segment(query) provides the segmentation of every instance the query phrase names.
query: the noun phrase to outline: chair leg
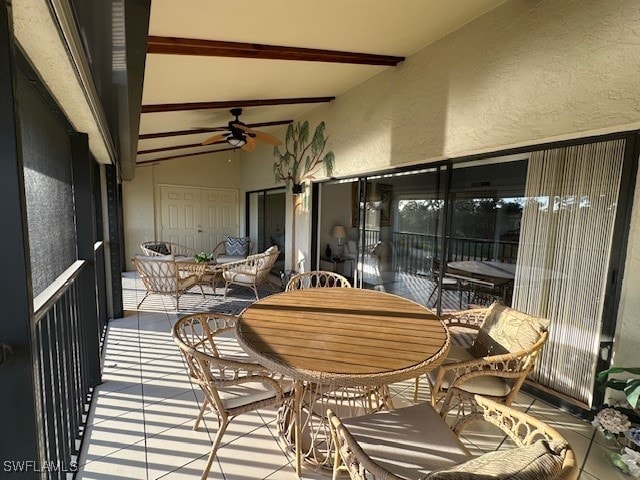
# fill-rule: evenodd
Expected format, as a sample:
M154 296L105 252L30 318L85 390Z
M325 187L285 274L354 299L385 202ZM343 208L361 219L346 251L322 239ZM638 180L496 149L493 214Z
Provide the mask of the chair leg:
M223 299L226 299L227 290L230 283L229 282L225 282L225 289Z
M438 285L437 282L433 289L426 302L425 303L426 306L428 307L431 300L431 299L436 292L438 288Z
M205 397L202 404L199 414L193 427L194 432L195 431L197 430L202 419L204 415L204 413L209 403L208 404L208 399Z
M203 297L203 299L206 299L205 294L203 288L201 284L198 284L199 287L201 291L201 293Z
M414 394L413 399L414 403L417 403L418 395L419 384L420 376L417 376L415 379L414 390Z
M147 297L152 293L150 292L146 292L145 296L143 298L139 303L137 306L137 309L139 309L139 308Z
M176 312L180 311L179 310L179 295L176 295Z
M207 464L200 480L206 480L210 471L211 467L216 455L219 445L229 423L228 419L224 418L220 424L219 428L216 434L208 460Z
M259 297L258 293L257 288L254 284L251 288L252 288L256 296L256 300L259 300Z

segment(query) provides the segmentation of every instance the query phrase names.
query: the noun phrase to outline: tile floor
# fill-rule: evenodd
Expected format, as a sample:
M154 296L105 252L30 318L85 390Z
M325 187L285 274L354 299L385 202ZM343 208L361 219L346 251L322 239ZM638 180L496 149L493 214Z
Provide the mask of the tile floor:
M171 339L170 328L178 317L173 300L168 297L151 296L139 311L134 309L145 290L133 275L125 275L123 282L126 316L110 323L104 351L103 383L97 388L89 417L80 460L78 479L198 479L205 465L217 422L209 413L198 432L191 429L202 398L201 392L188 381L181 356ZM229 480L252 479L296 479L295 470L276 439L275 410L267 409L254 413L241 415L230 424L209 477ZM605 480L630 479L608 464L608 444L591 425L526 394L519 394L516 406L544 420L562 432L575 450L582 468L581 480ZM234 292L227 301L209 294L205 300L198 294L187 294L180 304L192 310L206 309L235 312L251 301L250 295ZM498 449L505 438L490 427L477 424L475 428L466 431L463 440L474 453ZM409 404L413 394L413 382L392 385L395 406ZM309 469L304 469L302 479L329 478ZM427 398L426 382L422 382L421 398Z

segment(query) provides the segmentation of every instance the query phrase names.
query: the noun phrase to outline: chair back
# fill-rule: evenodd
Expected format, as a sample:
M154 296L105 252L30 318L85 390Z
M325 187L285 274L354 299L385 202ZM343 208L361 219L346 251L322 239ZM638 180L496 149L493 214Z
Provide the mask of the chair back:
M297 274L291 277L286 286L285 291L297 290L311 288L320 288L343 287L350 288L351 284L344 276L334 272L326 271L311 271Z
M261 254L256 255L253 257L258 257L255 262L256 272L256 284L259 285L266 282L270 271L273 267L279 256L279 252L276 246L272 246Z
M227 255L229 254L226 249L227 240L223 240L216 245L212 251L212 254L216 257L219 255ZM247 256L252 255L255 247L255 242L249 239L248 246L248 251Z
M520 447L530 445L539 440L545 440L559 444L566 443L566 450L560 474L556 476L553 480L577 480L580 472L575 453L571 446L559 432L540 420L525 413L477 394L474 399L477 405L482 406L484 420L496 426L506 433L516 445ZM455 427L456 433L460 433Z
M207 397L215 407L218 412L222 413L225 408L218 392L218 386L223 382L236 379L237 375L230 363L220 358L220 348L216 343L216 338L221 334L235 329L237 318L232 315L212 313L189 315L181 318L173 325L172 332L174 341L178 346L185 359L189 376L200 386Z
M194 254L193 249L179 244L163 241L153 242L145 242L141 244L141 248L144 254L148 256L162 256L166 255L183 256L193 256Z
M177 291L179 275L175 260L173 256L169 256L160 258L154 256L146 257L137 255L132 261L143 283L148 291L158 293L167 293L172 294Z

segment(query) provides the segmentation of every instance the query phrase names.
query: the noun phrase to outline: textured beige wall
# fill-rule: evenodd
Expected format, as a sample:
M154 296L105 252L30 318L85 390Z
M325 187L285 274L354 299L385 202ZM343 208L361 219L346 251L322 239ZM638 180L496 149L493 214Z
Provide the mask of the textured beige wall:
M413 55L397 67L388 69L336 98L332 103L311 110L305 117L313 126L325 120L330 138L328 146L336 155L335 177L387 169L392 167L571 138L640 128L640 3L636 0L544 0L511 0ZM640 346L640 330L637 317L640 307L640 243L640 207L635 206L618 328L616 363L636 362L634 354ZM241 190L250 190L274 186L271 149L262 148L253 154L242 156ZM300 255L305 256L310 248L310 225L303 222L310 217L305 211L296 221L296 240Z
M239 174L240 162L237 155L229 152L210 154L161 162L154 166L140 166L136 168L135 177L131 182L123 182L123 199L125 242L125 257L127 261L140 251L140 243L154 239L156 234L156 226L154 218L155 193L157 184L164 184L210 188L220 188L235 189L239 188ZM244 219L244 210L240 210L241 219ZM132 269L131 265L127 264L127 269Z

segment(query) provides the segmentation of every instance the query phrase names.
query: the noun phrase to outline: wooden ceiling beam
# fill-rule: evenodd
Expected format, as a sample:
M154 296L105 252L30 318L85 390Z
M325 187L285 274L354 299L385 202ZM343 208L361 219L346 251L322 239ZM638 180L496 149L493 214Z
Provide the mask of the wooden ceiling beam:
M190 144L186 144L173 146L154 148L154 149L141 150L137 151L137 155L141 155L166 151L185 149L190 148L203 147L202 143L194 143ZM208 145L226 144L227 142L225 139L220 141L214 142Z
M200 155L205 155L205 154L221 152L233 150L237 150L237 147L231 147L227 148L194 153L157 158L157 159L141 161L137 161L135 165L140 165L160 162L175 159Z
M203 128L175 131L160 132L143 134L138 135L138 140L148 139L169 137L186 135L190 135L218 131L222 128L226 128L226 126L221 127ZM292 123L294 120L283 120L281 121L263 122L259 123L247 124L247 127L252 128L256 128L272 126L285 125Z
M267 45L248 43L182 38L157 36L148 36L147 50L148 54L163 54L244 58L285 60L357 64L383 66L394 66L403 61L406 57L317 49Z
M336 97L331 96L329 97L304 97L300 98L268 99L243 100L229 101L199 102L166 104L157 104L143 105L141 108L141 113L151 113L181 111L217 109L228 109L242 107L268 106L313 103L324 103L329 102Z

